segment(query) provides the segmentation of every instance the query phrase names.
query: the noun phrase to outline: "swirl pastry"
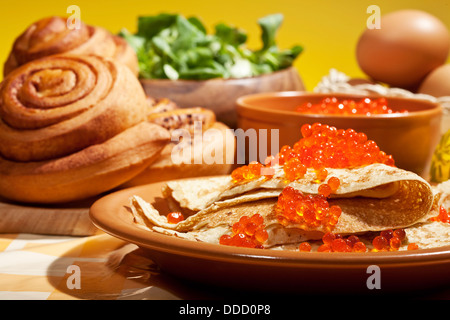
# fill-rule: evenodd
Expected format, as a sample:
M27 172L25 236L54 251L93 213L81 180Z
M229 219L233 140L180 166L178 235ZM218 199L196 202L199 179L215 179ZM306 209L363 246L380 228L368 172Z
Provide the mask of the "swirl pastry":
M0 85L0 196L19 201L46 203L70 201L92 196L115 187L131 179L155 160L170 139L170 133L160 126L147 121L148 101L138 80L124 64L96 56L80 56L61 54L34 60L12 71Z
M127 44L125 40L100 27L87 25L81 22L79 29L68 29L66 19L61 17L49 17L40 20L29 26L15 41L7 60L4 65L4 74L5 76L19 66L36 59L51 55L64 53L71 54L92 54L113 59L127 65L136 76L139 70L136 54L132 48Z

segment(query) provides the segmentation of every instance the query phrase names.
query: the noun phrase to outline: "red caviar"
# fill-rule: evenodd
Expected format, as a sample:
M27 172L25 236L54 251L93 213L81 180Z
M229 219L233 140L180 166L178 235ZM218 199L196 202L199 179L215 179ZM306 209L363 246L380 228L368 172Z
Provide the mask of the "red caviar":
M329 185L332 192L332 193L336 192L340 185L340 181L339 178L335 177L330 177L327 183Z
M352 248L356 243L360 242L360 241L358 237L354 235L350 235L346 240L346 241Z
M319 194L324 196L325 197L329 197L329 196L332 192L332 191L331 187L327 184L321 184L318 188L318 192Z
M400 247L402 242L399 238L395 237L392 237L389 241L389 242L391 249L396 250L398 250Z
M377 163L382 163L393 166L394 162L393 157L380 150L376 143L372 140L367 140L367 136L363 133L359 133L352 129L343 130L343 129L338 130L334 127L317 123L312 124L314 125L306 124L301 127L303 138L296 142L293 147L287 146L282 147L280 151L276 157L280 165L283 165L292 159L296 158L301 163L308 168L313 168L318 170L324 168L352 168Z
M336 192L340 185L340 181L339 178L335 177L330 177L326 183L321 184L318 188L318 192L319 194L324 196L325 197L329 197L331 194ZM322 178L325 180L326 176Z
M353 252L366 252L367 250L366 245L362 242L358 242L354 244L352 248L353 250Z
M339 234L335 234L331 232L326 232L322 237L323 245L319 246L318 252L366 252L367 249L365 244L355 235L351 235L346 238Z
M219 240L220 244L233 246L255 248L263 248L263 244L268 238L268 234L266 230L265 231L264 218L259 214L255 214L252 216L242 216L239 221L233 224L232 229L232 235L222 235Z
M397 229L393 231L393 235L397 238L402 241L406 238L406 231L405 233L404 229Z
M322 237L323 244L318 247L317 252L367 252L368 249L365 243L360 240L358 236L354 235L344 236L331 232L326 232ZM373 247L372 252L389 251L398 251L406 237L405 229L397 229L395 230L387 230L381 231L379 235L375 237L372 242ZM310 243L304 242L299 245L299 251L311 251ZM419 248L417 244L411 242L408 246L408 250L415 250Z
M331 242L331 247L334 252L351 252L352 250L351 246L343 239L336 239Z
M309 114L335 114L352 116L353 115L366 115L368 116L380 114L404 113L408 112L405 110L399 111L397 112L388 107L386 98L381 98L373 100L368 98L365 98L358 101L347 99L340 101L335 97L328 97L323 99L318 103L307 102L297 107L296 111Z
M408 245L407 250L415 250L419 249L419 246L415 243L411 243L409 244Z
M334 228L338 220L341 213L340 208L336 210L335 206L330 207L326 198L321 195L306 195L299 191L289 186L284 188L279 197L276 208L278 221L283 225L296 224L301 228L306 230L311 229L316 229L320 227L328 231Z
M326 232L322 238L323 243L326 244L331 244L332 241L336 239L336 235L335 234L331 232L327 232L327 234Z
M388 240L384 237L380 235L375 237L372 242L373 246L376 251L380 251L387 250L389 245L389 244Z
M356 235L352 235L345 237L331 232L327 232L322 237L323 244L319 247L318 252L367 252L367 247ZM406 237L406 232L402 229L398 229L394 230L387 230L381 231L379 235L374 238L372 242L373 247L372 252L386 251L395 251L399 249L403 241ZM410 244L408 250L418 249L418 247L414 244Z
M284 164L284 170L286 175L286 179L292 181L303 178L307 171L307 167L303 164L301 162L298 158L294 158L289 160Z
M387 241L391 241L390 240L394 235L394 231L391 229L387 229L389 230L384 230L380 232L380 236L383 236Z
M332 126L325 125L318 123L313 124L304 124L301 128L302 138L291 147L286 145L281 148L279 153L275 156L269 156L266 160L264 165L257 162L253 162L248 165L237 168L231 174L233 181L237 183L256 179L264 175L266 178L270 178L272 174L262 174L262 170L266 168L270 168L272 164L277 164L282 165L287 180L292 181L303 178L309 168L316 170L316 177L318 182L324 181L328 175L328 171L324 168L352 168L377 163L382 163L387 165L394 166L394 161L393 157L380 150L377 144L372 140L368 140L366 134L350 129L337 129Z
M316 174L316 177L318 181L324 181L326 178L328 174L328 171L324 168L319 168L321 169L317 169L315 170Z
M258 178L262 176L261 172L264 167L261 163L253 162L248 165L237 168L231 173L231 176L234 182L237 182L253 180Z
M311 245L307 242L303 242L301 243L300 243L299 247L299 251L304 252L310 252L311 250Z
M446 209L441 205L439 208L439 213L437 216L433 217L430 218L431 221L435 221L439 222L450 223L450 216Z
M378 251L395 251L399 249L403 241L406 237L406 232L402 228L394 230L390 229L381 231L379 236L375 237L372 242L373 247L373 251L377 252Z
M320 252L332 252L331 244L324 244L320 246L317 251Z
M172 212L167 215L167 219L168 223L175 224L179 222L184 220L184 217L181 212Z

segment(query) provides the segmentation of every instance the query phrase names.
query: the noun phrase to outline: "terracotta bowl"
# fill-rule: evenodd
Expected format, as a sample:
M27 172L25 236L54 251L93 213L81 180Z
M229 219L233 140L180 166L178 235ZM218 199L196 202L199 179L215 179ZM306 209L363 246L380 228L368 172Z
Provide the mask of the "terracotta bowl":
M208 108L214 111L218 120L235 129L237 120L236 109L236 99L244 95L264 92L283 91L301 91L305 89L304 85L297 71L293 66L289 68L268 74L255 77L234 79L187 80L145 79L141 79L141 83L147 95L157 99L164 98L169 98L181 107L188 108L198 106Z
M395 111L406 109L408 113L402 113L371 116L360 115L354 116L332 115L319 115L303 114L295 111L296 107L305 102L317 103L325 97L335 96L339 99L351 99L358 100L364 97L377 98L373 96L349 94L328 94L301 92L275 92L271 93L248 95L237 99L238 126L249 136L248 129L255 129L258 143L237 143L238 151L238 157L244 158L248 161L264 161L265 154L273 154L276 149L286 145L292 145L301 138L300 128L304 124L317 122L334 126L339 129L345 129L352 128L359 132L364 132L370 140L374 140L383 151L393 156L397 167L417 173L427 179L432 154L440 138L440 129L442 113L442 109L440 105L431 102L402 98L387 98L388 106ZM250 157L255 154L254 149L249 149L249 145L253 146L258 145L258 159ZM271 136L275 132L270 129L279 129L279 137ZM260 135L267 134L267 140ZM259 129L268 129L263 131Z

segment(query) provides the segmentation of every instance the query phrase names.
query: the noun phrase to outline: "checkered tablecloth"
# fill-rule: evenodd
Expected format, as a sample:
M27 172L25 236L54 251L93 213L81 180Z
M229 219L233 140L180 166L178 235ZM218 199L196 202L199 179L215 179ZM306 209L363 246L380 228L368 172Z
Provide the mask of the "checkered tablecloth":
M160 273L152 261L142 253L138 247L102 233L97 235L85 237L74 237L28 234L0 234L0 300L35 300L116 299L147 299L170 300L190 298L188 289Z
M134 245L103 233L85 237L54 236L20 233L22 234L0 234L0 300L187 300L200 300L221 299L225 297L222 290L214 290L177 280L162 272L158 268L143 250ZM418 292L416 297L428 299L450 299L450 289L442 289L435 292Z

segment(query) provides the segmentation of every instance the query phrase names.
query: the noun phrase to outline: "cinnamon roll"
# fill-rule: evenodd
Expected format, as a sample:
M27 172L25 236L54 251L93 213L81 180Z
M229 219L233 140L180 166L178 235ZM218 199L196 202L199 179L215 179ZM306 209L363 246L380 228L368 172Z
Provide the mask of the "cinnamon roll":
M127 65L136 76L139 70L136 54L132 48L127 44L125 40L100 27L87 25L81 22L79 29L71 29L67 28L67 22L65 18L59 17L47 17L32 24L15 40L10 53L4 65L4 74L5 76L18 67L30 61L51 55L64 53L71 54L92 54L113 59Z
M170 140L170 133L161 126L148 122L148 100L138 80L126 66L112 60L96 56L60 54L37 59L23 65L12 71L0 85L0 196L19 201L43 203L66 202L92 196L115 187L131 179L151 164Z

